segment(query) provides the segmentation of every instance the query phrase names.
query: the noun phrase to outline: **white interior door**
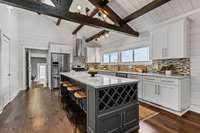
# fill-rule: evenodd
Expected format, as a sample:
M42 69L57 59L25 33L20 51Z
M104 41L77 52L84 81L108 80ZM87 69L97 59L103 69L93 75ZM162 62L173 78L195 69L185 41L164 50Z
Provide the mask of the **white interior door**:
M11 97L10 84L10 75L11 77L10 72L10 40L6 35L2 35L1 38L1 97L0 95L1 101L1 107L3 107L7 104L9 103Z
M37 66L37 78L40 83L42 83L46 88L47 82L47 64L45 63L38 63Z

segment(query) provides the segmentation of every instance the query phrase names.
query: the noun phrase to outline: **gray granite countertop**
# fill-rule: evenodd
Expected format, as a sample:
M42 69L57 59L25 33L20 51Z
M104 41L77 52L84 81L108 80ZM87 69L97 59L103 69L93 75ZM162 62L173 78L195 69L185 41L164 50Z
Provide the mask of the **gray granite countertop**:
M113 76L110 76L98 74L94 77L92 77L86 72L66 72L64 73L59 73L62 75L70 78L79 82L95 88L100 88L112 86L119 85L127 84L131 83L135 83L139 81L135 79L122 78Z
M188 78L191 76L187 75L167 75L155 73L145 73L133 72L119 71L115 71L103 70L99 70L97 71L107 72L111 72L118 73L116 72L123 73L132 74L136 75L149 76L161 77L166 78L170 78L179 79Z

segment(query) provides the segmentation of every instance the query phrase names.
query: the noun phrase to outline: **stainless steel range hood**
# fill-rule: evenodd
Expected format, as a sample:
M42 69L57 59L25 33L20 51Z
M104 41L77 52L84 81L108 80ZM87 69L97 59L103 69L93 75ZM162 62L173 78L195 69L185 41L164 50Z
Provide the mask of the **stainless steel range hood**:
M74 57L78 57L85 58L86 56L86 48L84 44L84 41L81 39L76 39L75 43L76 41L73 52Z

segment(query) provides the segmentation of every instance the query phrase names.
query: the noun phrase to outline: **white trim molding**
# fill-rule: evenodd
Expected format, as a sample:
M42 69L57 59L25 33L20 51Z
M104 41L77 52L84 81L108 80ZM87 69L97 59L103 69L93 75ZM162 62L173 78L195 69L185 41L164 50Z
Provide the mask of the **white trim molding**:
M200 114L200 106L198 105L191 105L190 110L192 111Z

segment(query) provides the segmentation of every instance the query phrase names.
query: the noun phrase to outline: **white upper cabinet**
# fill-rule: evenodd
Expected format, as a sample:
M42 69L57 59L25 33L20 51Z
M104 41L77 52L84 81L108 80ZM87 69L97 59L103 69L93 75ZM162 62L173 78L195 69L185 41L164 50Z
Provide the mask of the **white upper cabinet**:
M49 47L50 53L71 53L72 52L72 48L68 47L70 46L62 45L54 44L50 44Z
M160 59L179 58L186 58L190 56L190 52L189 54L190 48L189 50L190 46L189 25L189 21L186 19L181 19L181 20L174 22L158 28L153 31L152 34L152 59Z
M100 49L99 47L96 47L96 63L100 63L101 62L101 58Z
M157 30L153 32L152 37L152 58L155 59L161 59L166 58L166 54L167 42L167 34L166 30L167 31L166 27L158 29Z
M87 47L87 63L100 63L101 59L100 54L100 48L98 47L92 48L94 47Z

